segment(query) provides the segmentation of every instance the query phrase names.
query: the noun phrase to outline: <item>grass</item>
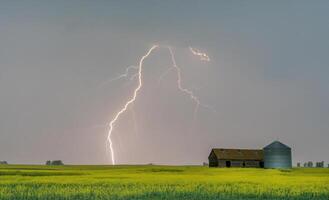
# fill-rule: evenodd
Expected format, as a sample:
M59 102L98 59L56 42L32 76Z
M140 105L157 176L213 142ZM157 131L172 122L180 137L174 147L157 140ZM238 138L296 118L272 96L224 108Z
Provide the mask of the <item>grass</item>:
M174 166L46 166L0 165L0 199L30 200L41 199L77 199L81 200L88 199L166 199L170 200L179 199L197 200L208 199L223 199L228 200L245 199L249 200L264 199L277 199L300 200L312 199L321 200L329 200L329 169L303 169L303 168L287 170L242 169L236 168L226 169L190 166L172 167Z

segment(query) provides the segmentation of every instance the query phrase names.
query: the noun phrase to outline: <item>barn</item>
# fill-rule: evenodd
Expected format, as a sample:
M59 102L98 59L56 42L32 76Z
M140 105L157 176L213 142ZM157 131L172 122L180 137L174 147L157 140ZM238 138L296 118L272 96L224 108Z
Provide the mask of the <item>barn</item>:
M208 157L209 163L209 167L246 167L263 168L264 166L264 161L263 150L253 149L226 149L221 148L217 149L212 149Z
M268 168L286 169L292 168L292 155L290 147L278 141L275 141L270 144L266 146L262 149L230 149L216 148L212 149L208 157L209 163L209 167L245 167Z

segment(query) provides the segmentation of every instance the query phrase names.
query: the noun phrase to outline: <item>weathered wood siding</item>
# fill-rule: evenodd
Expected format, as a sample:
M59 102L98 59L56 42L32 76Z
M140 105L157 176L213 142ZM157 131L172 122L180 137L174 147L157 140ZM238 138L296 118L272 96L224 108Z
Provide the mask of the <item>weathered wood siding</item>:
M245 167L253 167L257 168L261 166L260 163L260 161L245 161Z
M208 158L209 162L209 167L218 167L218 160L214 152L212 151L209 156Z
M226 163L228 162L226 161L230 161L230 167L239 167L243 168L244 167L249 168L247 167L254 168L258 168L262 167L261 162L262 161L251 161L235 160L222 160L220 159L216 161L218 162L213 162L213 163L211 166L209 163L209 166L214 167L227 167Z

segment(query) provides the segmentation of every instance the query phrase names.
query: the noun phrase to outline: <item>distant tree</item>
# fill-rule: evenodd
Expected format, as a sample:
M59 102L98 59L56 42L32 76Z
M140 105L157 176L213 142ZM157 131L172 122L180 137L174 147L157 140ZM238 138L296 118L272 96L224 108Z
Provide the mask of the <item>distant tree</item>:
M313 167L313 163L314 162L310 161L309 160L308 165L307 167L312 168Z
M5 165L9 164L6 162L8 161L0 161L0 164Z
M297 167L301 167L301 163L299 161L297 164Z
M60 160L53 160L51 163L51 165L64 165L64 163Z
M322 162L316 162L316 167L319 168L323 168L324 166L324 161L320 161Z
M46 165L51 165L51 161L49 160L47 160L46 163Z

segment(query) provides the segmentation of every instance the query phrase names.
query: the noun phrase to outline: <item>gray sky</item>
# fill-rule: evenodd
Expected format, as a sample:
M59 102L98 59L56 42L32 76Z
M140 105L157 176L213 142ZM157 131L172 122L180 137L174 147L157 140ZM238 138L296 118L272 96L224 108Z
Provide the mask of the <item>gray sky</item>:
M164 49L156 50L144 63L144 85L134 105L119 120L113 133L113 138L117 163L198 164L206 160L211 147L250 148L260 148L277 139L292 147L294 161L329 161L329 105L329 62L328 58L329 48L329 1L282 0L274 1L155 1L82 1L0 1L0 160L6 160L11 163L43 163L48 159L62 159L65 163L78 164L110 164L109 155L106 151L107 124L130 97L136 85L135 81L120 80L112 82L106 81L124 72L128 65L137 65L140 58L155 43L173 46L178 65L182 68L183 86L194 91L203 103L212 106L216 111L200 108L197 119L193 121L194 101L177 90L175 73L170 73L158 84L159 76L171 65L169 52ZM211 63L202 62L188 52L189 45L204 50L210 55Z

